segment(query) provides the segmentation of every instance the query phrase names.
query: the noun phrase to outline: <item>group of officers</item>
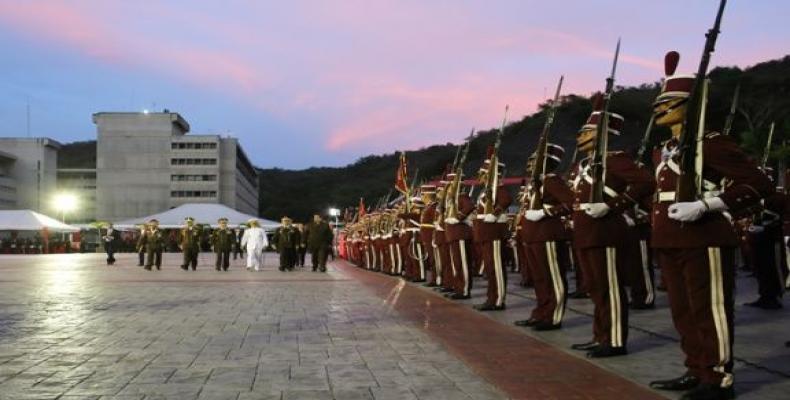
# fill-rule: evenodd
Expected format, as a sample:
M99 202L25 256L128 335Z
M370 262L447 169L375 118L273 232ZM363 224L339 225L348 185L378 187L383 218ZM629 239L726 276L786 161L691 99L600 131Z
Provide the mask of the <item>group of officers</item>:
M263 266L263 253L270 247L279 253L280 258L279 271L293 270L295 266L305 266L305 254L310 251L313 271L326 272L326 263L334 236L331 228L320 214L315 214L311 223L304 225L294 225L289 217L282 218L281 225L275 229L270 243L268 235L256 219L251 219L243 226L234 229L229 226L227 217L218 219L216 228L210 231L210 244L215 256L215 270L220 271L229 271L231 253L235 259L246 253L246 269L259 271ZM137 243L138 265L146 270L161 269L162 255L165 249L166 234L159 226L159 221L151 218L140 230L140 235ZM177 231L177 244L182 254L181 270L196 270L203 236L206 232L202 226L196 224L194 217L185 217L184 226ZM120 238L120 232L109 223L103 230L102 237L108 265L113 265L115 261L114 253Z
M654 171L623 151L606 151L603 170L604 201L589 202L595 179L590 160L602 120L607 122L604 135L619 135L625 118L611 111L602 111L599 101L577 135L578 162L574 162L568 174L556 173L566 151L552 143L545 144L544 165L536 190L533 181L523 185L517 196L511 196L498 175L504 166L491 150L473 183L464 187L463 168L451 168L434 184L421 185L418 196L407 197L394 206L360 214L345 229L348 259L362 268L399 276L434 287L450 299L469 299L474 277L484 275L488 285L484 303L474 305L480 311L504 310L506 306L507 272L502 260L510 255L526 283L533 285L537 302L529 317L514 323L540 331L561 329L567 297L590 298L595 306L591 340L571 346L593 358L627 355L629 309L654 309L657 285L666 289L673 322L680 336L687 370L677 378L651 382L653 388L684 392L683 399L725 399L734 397L732 367L735 252L740 243L735 221L752 220L750 230L758 239L756 246L769 251L755 251L755 271L759 284L760 299L747 305L768 309L781 308L780 299L787 283L786 247L788 195L776 185L769 169L759 167L730 137L713 131L703 135L700 149L703 193L696 201L676 201L676 187L680 174L679 144L695 76L675 74L677 52L667 56L667 76L653 105L654 125L671 129L672 137L652 151ZM574 265L577 292L569 296L565 272ZM654 263L660 268L661 283L655 284ZM520 206L517 213L507 213L511 205ZM476 184L482 186L478 197L474 193ZM538 197L540 207L530 207ZM536 168L534 153L530 169Z

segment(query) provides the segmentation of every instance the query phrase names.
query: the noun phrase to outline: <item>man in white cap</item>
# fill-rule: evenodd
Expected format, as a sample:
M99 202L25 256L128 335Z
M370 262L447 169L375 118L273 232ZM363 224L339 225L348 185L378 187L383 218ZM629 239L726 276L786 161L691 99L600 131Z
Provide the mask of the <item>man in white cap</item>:
M253 268L257 271L260 271L263 266L263 253L269 243L264 229L260 227L258 222L255 218L248 222L249 228L245 230L241 240L241 248L246 250L247 254L247 271Z

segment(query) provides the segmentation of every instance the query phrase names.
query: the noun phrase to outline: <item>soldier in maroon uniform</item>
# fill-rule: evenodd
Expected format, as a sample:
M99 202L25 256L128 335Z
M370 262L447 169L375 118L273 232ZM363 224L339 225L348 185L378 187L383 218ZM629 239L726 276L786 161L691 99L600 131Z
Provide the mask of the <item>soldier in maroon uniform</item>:
M445 293L451 293L453 290L454 280L456 276L456 271L454 270L450 260L450 249L448 245L446 231L446 224L444 221L444 215L446 208L447 186L447 174L441 179L437 189L437 207L434 222L434 234L433 241L435 257L434 258L441 270L441 282L436 290Z
M476 216L473 225L475 239L480 242L481 259L488 283L486 301L475 306L476 310L485 311L505 310L506 287L507 277L502 261L502 242L506 239L507 231L507 210L513 199L503 185L499 185L491 190L495 193L492 206L491 213L486 213L485 196L481 197L482 201L478 203ZM481 168L480 181L486 181L484 177L493 172L501 173L504 164L500 163L495 169L491 162L490 156ZM501 178L496 180L501 183Z
M671 51L665 59L667 77L654 106L655 122L657 126L670 127L673 137L661 147L656 170L657 192L652 212L652 241L666 285L674 324L681 338L681 347L686 356L686 373L679 378L651 382L652 387L667 390L689 390L682 399L728 399L734 397L732 367L734 264L734 249L739 244L733 227L722 212L726 211L735 214L755 205L773 189L771 182L743 152L732 139L718 133L705 134L701 144L701 175L703 179L701 199L690 202L677 202L675 192L680 171L678 141L683 132L688 99L696 77L674 75L679 55Z
M441 284L441 266L435 259L435 253L433 245L433 233L435 228L433 223L436 215L436 209L438 204L436 200L436 186L427 184L421 186L421 196L424 207L420 213L419 224L419 245L416 252L417 262L422 271L430 270L431 274L430 279L425 286L434 287Z
M783 230L784 215L788 198L786 194L776 190L762 201L762 207L756 212L751 225L748 229L748 233L754 246L755 276L757 278L759 298L755 301L743 305L769 310L782 309L781 299L783 295L785 284L785 248ZM764 168L767 176L772 177L772 169Z
M537 305L533 310L529 319L516 321L516 326L532 326L535 331L560 329L565 309L566 283L564 265L560 260L561 251L559 249L566 245L569 236L561 218L572 213L573 193L561 176L552 173L561 163L564 150L560 145L548 144L546 150L545 174L540 177L541 185L538 194L529 189L524 200L524 214L519 229L523 241L522 245L524 250L535 290ZM530 209L530 205L538 195L543 206L538 209ZM534 155L529 162L534 164Z
M454 203L448 210L448 215L445 221L447 244L449 248L451 268L458 274L453 284L454 292L447 296L452 299L469 299L472 286L473 263L471 258L472 222L472 213L475 209L474 203L463 190L463 187L454 188L448 194L451 198L447 200ZM451 182L455 174L451 174L448 178Z
M649 171L639 167L625 152L606 152L604 164L604 190L605 202L589 203L593 180L589 156L578 164L574 185L573 240L589 294L595 305L593 328L594 339L590 342L572 345L574 349L588 351L588 357L609 357L627 354L628 316L627 299L625 289L626 279L623 253L628 227L623 212L653 193L655 182ZM593 152L597 127L602 115L600 108L603 102L596 100L593 112L576 137L579 154ZM609 112L607 133L618 135L624 121L623 117Z

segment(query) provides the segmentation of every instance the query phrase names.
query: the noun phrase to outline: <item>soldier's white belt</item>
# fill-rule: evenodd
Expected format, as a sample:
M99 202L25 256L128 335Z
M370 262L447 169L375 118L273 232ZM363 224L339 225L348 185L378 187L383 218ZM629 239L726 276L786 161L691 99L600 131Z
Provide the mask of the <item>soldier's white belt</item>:
M433 229L434 227L434 225L432 224L420 224L420 227L425 228L429 228Z
M676 202L676 191L668 191L666 192L656 192L656 198L657 202ZM719 191L707 191L703 193L703 198L707 199L715 197L720 195L722 193Z
M418 232L421 230L418 228L406 228L405 231L408 232Z

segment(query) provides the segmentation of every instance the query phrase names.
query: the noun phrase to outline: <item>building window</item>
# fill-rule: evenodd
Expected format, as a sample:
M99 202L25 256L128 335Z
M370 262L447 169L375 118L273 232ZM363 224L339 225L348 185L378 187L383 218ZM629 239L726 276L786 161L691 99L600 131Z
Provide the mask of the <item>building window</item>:
M171 191L171 198L213 198L217 197L217 191L210 191L188 190L177 190L175 191Z
M178 174L172 174L171 177L171 181L182 182L213 182L217 180L217 175L200 175Z
M171 150L213 150L217 148L217 142L175 142L171 144Z
M214 158L172 158L171 161L171 165L216 165L218 159Z

